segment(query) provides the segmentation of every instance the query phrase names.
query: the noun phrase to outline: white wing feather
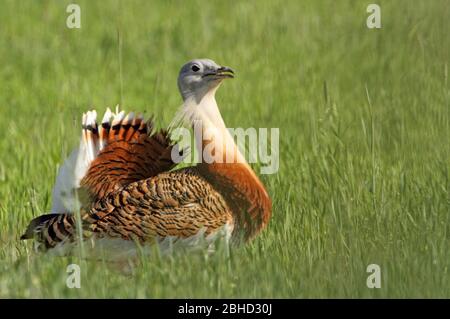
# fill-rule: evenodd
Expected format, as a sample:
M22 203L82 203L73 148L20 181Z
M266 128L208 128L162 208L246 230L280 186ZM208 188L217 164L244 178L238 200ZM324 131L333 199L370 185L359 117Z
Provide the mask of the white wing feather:
M79 147L75 149L65 161L59 170L52 193L52 204L51 213L68 213L76 211L81 206L77 196L77 190L80 186L81 181L88 171L90 164L96 157L99 151L106 145L102 135L99 139L94 138L93 132L85 127L97 127L96 121L97 113L95 110L83 114L82 122L83 126L82 134ZM103 118L102 123L120 123L124 116L124 111L120 112L114 113L108 108Z

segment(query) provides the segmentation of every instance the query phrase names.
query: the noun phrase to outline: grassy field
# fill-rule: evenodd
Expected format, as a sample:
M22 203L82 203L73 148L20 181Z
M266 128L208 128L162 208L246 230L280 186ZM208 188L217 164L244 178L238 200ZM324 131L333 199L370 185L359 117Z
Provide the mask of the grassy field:
M107 1L22 1L0 0L0 216L0 297L123 297L127 298L204 297L326 298L331 297L450 297L449 126L450 91L449 78L450 9L448 1L376 1L381 7L382 29L367 29L366 24L368 1ZM58 167L79 139L81 113L92 107L102 110L120 103L124 108L155 114L159 126L167 126L181 102L176 85L177 72L183 63L195 57L209 57L236 70L237 78L224 84L216 97L228 127L280 127L280 168L277 174L261 176L273 200L273 217L267 229L253 243L233 250L229 259L220 253L210 256L199 254L149 258L128 277L108 267L106 263L81 261L76 258L54 258L33 253L31 244L18 240L30 219L51 209L51 191ZM81 5L82 29L66 28L66 6L73 2ZM81 289L66 288L66 266L73 262L81 264ZM373 262L381 267L382 289L368 289L366 267Z

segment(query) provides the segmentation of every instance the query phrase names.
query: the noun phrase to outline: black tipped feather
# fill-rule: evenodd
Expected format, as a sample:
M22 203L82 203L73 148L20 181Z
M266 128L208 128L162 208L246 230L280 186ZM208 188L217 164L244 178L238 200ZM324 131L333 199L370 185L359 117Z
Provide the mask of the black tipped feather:
M22 240L30 239L34 238L34 232L36 228L50 219L58 215L59 214L46 214L37 217L32 220L29 224L25 232L20 238Z

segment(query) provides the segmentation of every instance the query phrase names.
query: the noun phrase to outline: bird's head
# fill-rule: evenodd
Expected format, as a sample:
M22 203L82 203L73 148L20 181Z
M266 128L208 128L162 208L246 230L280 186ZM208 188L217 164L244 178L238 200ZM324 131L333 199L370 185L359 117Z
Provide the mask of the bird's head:
M194 97L198 103L208 92L215 91L224 79L234 77L234 72L230 67L221 66L209 59L195 59L187 63L181 68L178 79L178 86L184 101L185 100L190 97Z

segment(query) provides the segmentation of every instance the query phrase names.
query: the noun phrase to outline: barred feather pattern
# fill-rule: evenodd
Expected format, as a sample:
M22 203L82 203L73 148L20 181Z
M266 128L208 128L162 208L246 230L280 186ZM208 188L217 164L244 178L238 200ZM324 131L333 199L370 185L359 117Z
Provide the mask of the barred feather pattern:
M142 243L158 241L168 237L174 237L180 239L192 237L203 231L206 236L213 234L227 225L234 225L234 218L230 207L222 196L197 170L190 168L186 168L169 172L163 173L151 178L131 183L118 192L112 193L96 203L89 209L82 208L81 212L83 235L85 239L94 237L96 239L106 238L138 241ZM25 238L32 236L40 243L42 248L47 249L56 247L60 243L72 242L76 239L75 214L51 214L41 216L31 222Z
M100 127L94 126L84 126L83 130L89 132L95 148L101 149L91 163L85 176L81 181L81 190L88 193L90 202L95 202L133 182L151 177L171 169L176 165L171 158L171 153L174 146L170 139L168 131L164 130L153 132L153 120L145 122L141 116L135 117L132 112L123 118L119 117L113 120L111 124L108 119L104 119Z

